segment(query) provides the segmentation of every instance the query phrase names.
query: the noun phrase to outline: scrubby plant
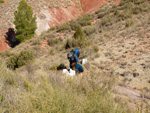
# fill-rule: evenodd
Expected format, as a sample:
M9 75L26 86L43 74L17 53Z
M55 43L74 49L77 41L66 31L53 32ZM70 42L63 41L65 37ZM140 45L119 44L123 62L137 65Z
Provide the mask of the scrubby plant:
M0 0L0 3L4 3L5 1L4 0Z
M49 70L59 70L66 69L66 66L63 64L55 64L47 68Z
M72 44L72 39L67 39L67 40L65 44L65 49L68 49L74 46Z
M84 33L88 36L96 32L96 27L88 27L84 29Z
M48 41L48 45L51 46L52 46L59 43L59 40L57 39L49 39Z
M57 27L57 32L62 32L66 30L70 30L71 29L69 23L65 23L61 24L61 25Z
M79 25L76 29L76 30L73 37L74 38L77 40L82 40L80 41L85 40L85 35L81 27Z
M7 63L7 67L9 67L11 69L15 69L20 67L28 63L33 60L34 56L32 52L30 51L22 51L19 55L15 55L9 59Z
M86 37L81 27L82 26L78 26L76 29L76 30L72 38L71 39L67 39L66 43L65 44L65 49L67 49L73 47L80 47L81 48L86 46L88 41L87 42Z
M34 56L32 51L22 51L19 56L17 62L18 67L20 67L28 63L34 59Z
M129 27L133 25L135 23L131 20L127 20L125 26L125 27Z
M91 25L92 15L88 14L86 15L84 15L78 18L77 21L81 26L84 26Z
M78 20L72 20L71 19L70 24L72 30L76 30L77 27L81 25L76 21Z
M10 69L14 69L18 68L17 61L19 56L17 55L15 55L9 59L7 63L7 67L12 68Z
M93 46L92 49L94 52L98 52L99 51L99 47L97 46Z
M18 41L21 42L22 42L28 39L31 39L35 33L36 28L37 30L36 19L36 15L33 16L33 12L32 8L28 5L26 1L22 0L22 2L21 0L17 9L18 9L18 10L14 12L15 18L14 25L15 23L16 31L16 39L20 40Z

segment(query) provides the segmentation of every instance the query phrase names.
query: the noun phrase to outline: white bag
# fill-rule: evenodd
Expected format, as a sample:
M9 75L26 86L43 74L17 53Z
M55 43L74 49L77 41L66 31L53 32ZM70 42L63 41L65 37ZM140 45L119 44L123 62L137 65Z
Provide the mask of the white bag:
M85 64L87 62L87 58L83 59L82 60L82 64Z
M66 74L68 76L75 76L75 71L71 69L68 71L67 69L63 69L62 74Z

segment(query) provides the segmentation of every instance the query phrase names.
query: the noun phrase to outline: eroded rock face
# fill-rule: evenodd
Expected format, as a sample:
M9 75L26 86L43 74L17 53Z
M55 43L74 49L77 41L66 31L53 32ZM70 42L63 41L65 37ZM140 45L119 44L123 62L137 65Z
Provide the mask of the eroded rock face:
M2 39L1 30L0 31L0 51L4 51L8 49L9 49L9 47L7 43Z
M98 10L99 8L107 2L109 1L107 0L80 0L82 9L84 11L82 12L83 14L92 13L94 11Z

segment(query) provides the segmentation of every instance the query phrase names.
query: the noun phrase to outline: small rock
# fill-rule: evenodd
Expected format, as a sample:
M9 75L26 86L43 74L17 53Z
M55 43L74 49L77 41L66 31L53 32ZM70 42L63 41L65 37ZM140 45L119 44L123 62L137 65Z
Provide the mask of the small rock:
M120 75L124 77L126 76L130 76L134 75L130 72L124 72L124 73Z
M126 55L122 55L123 58L126 58Z
M139 73L133 73L133 77L135 77L139 76Z

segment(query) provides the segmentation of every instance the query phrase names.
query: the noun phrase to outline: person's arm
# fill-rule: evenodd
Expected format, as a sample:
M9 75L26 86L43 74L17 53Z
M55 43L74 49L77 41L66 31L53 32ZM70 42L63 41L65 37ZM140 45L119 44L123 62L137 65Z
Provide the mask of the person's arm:
M76 63L79 63L79 59L77 55L75 53L74 56Z

